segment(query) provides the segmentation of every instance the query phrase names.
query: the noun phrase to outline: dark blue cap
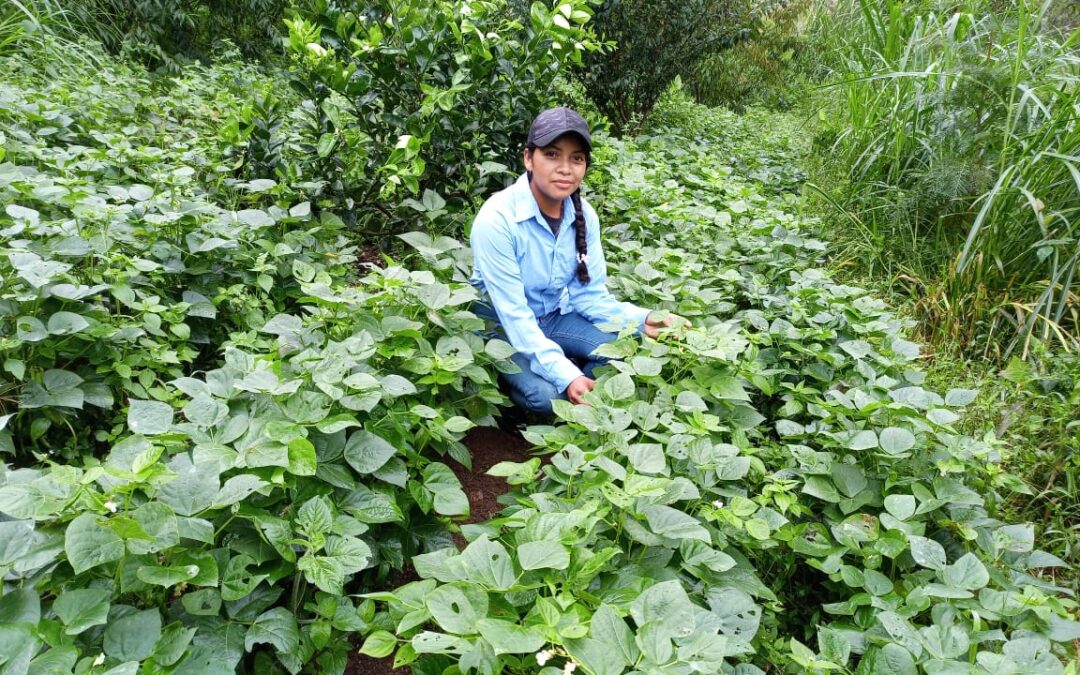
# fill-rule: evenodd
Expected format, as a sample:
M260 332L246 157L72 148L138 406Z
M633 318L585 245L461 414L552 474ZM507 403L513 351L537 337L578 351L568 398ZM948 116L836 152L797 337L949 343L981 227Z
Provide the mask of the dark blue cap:
M567 133L575 133L580 136L585 146L586 151L591 151L591 138L587 122L580 114L570 108L558 107L543 111L534 119L529 130L527 145L531 147L544 147L549 145L561 136Z

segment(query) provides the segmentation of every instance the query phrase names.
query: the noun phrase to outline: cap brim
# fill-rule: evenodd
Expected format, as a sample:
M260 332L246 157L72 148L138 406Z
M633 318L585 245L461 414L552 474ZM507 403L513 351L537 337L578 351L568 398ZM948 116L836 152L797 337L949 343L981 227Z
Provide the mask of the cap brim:
M537 136L534 141L538 147L545 147L553 143L563 136L572 134L580 139L587 150L591 152L591 143L589 139L577 131L571 130L556 130L544 135Z

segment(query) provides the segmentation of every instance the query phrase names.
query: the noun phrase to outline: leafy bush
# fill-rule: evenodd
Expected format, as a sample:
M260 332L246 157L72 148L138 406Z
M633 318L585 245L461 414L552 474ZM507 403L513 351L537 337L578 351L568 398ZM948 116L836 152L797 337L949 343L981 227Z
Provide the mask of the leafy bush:
M175 0L91 0L90 2L68 3L65 9L69 24L73 25L99 40L114 52L125 51L154 67L163 66L175 70L179 59L206 59L216 52L221 42L226 41L239 47L247 57L262 59L275 54L281 33L286 0L198 0L194 2Z
M803 89L814 73L817 57L804 34L808 15L812 12L812 0L798 0L778 4L772 11L760 14L752 23L749 35L727 49L711 50L697 61L686 80L687 86L697 101L709 105L723 105L740 111L751 105L762 105L776 109L789 109L806 96Z
M535 2L524 25L508 17L505 1L373 2L355 12L324 1L289 21L290 50L298 75L294 84L311 103L312 156L320 158L312 176L327 182L326 194L346 206L365 233L393 232L418 225L432 230L437 222L454 234L465 228L471 208L513 178L505 162L521 153L530 121L552 99L548 88L565 64L581 60L581 52L596 48L584 27L591 15L584 0L562 3L552 12Z
M747 37L756 17L782 2L764 2L713 0L641 0L634 2L603 2L597 7L593 28L602 39L616 42L614 50L587 54L582 68L574 70L598 107L611 120L617 132L636 132L668 85L678 76L687 77L702 54L718 52Z
M883 264L886 277L906 275L933 338L969 345L972 353L1027 354L1033 339L1075 346L1078 338L1076 294L1080 248L1074 217L1080 210L1080 191L1072 149L1080 145L1076 116L1078 90L1076 46L1080 32L1061 40L1042 30L1043 14L1038 6L1019 2L991 3L975 0L956 6L931 3L841 3L830 20L819 24L837 47L836 85L824 91L826 128L820 154L841 178L839 189L827 190L851 216L859 257Z

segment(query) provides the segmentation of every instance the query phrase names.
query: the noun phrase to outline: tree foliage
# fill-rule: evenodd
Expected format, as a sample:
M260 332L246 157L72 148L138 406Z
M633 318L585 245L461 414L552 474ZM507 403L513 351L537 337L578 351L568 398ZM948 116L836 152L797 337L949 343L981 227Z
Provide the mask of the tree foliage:
M567 63L580 61L581 52L595 48L585 27L591 16L584 0L564 3L553 11L536 2L524 22L508 17L504 0L471 2L373 1L356 10L321 0L289 21L289 49L296 68L295 86L308 100L312 127L318 134L311 152L320 159L314 175L326 182L327 192L344 202L351 215L369 228L398 227L407 214L422 214L428 223L465 205L475 203L508 181L508 161L521 151L530 121L551 99L549 84ZM405 215L394 213L401 206Z
M583 68L576 71L599 108L610 118L619 130L631 128L649 113L667 86L675 77L688 75L693 64L705 52L725 48L744 36L758 3L751 0L608 0L596 8L593 27L599 37L616 42L614 51L596 52L586 55Z

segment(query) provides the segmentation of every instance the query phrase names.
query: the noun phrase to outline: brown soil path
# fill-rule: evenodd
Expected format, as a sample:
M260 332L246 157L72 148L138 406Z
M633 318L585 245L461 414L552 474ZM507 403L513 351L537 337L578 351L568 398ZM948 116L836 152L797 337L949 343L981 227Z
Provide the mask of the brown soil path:
M470 430L463 442L471 451L473 466L472 471L455 463L451 463L454 470L470 503L470 517L463 522L472 523L482 522L489 519L503 507L497 501L498 497L507 492L507 485L503 478L488 476L484 473L492 466L501 461L521 462L529 459L530 444L518 435L510 435L496 428L480 427ZM409 668L392 669L392 658L376 659L352 651L345 675L409 675ZM405 580L412 580L410 567L400 577ZM463 542L460 538L456 538L460 547Z

